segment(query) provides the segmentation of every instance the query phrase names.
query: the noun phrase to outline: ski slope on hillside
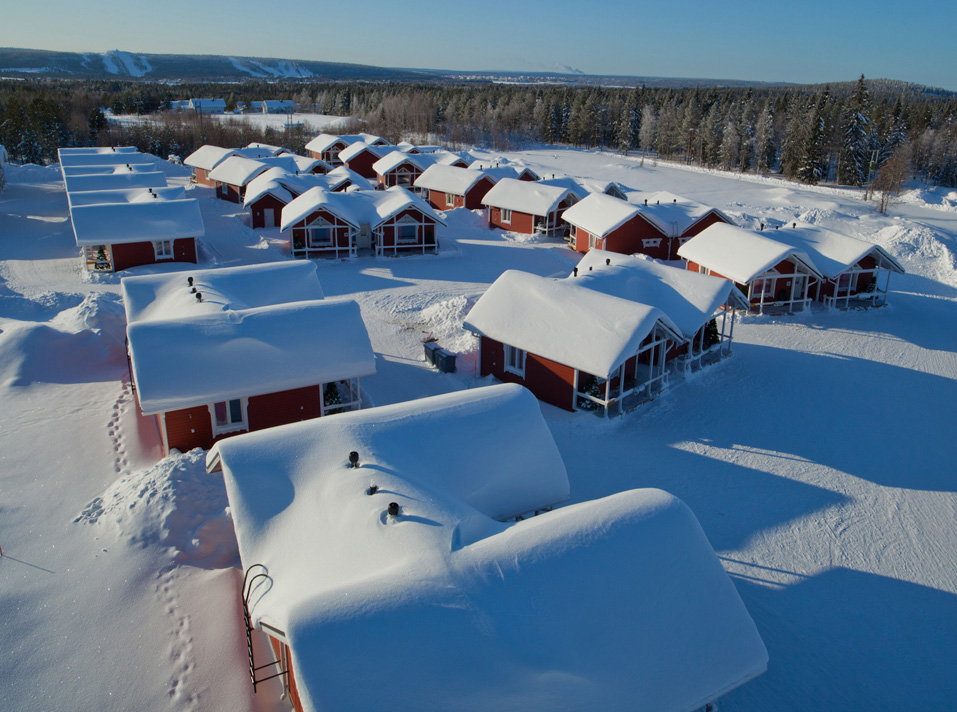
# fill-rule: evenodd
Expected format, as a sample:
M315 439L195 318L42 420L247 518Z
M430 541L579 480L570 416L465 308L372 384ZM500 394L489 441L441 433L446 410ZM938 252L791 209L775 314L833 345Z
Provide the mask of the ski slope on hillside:
M541 406L566 464L574 503L637 487L659 487L683 499L694 512L742 596L768 648L768 673L721 699L722 711L942 709L957 695L957 482L951 449L957 388L957 217L946 191L922 188L881 215L855 191L803 187L778 180L691 169L597 152L543 149L505 156L540 172L615 180L637 190L666 190L717 207L745 227L802 220L879 243L900 260L909 273L892 278L889 307L870 311L813 311L792 316L746 316L735 326L734 356L689 378L634 413L609 421ZM237 556L222 481L205 475L201 452L159 459L156 423L139 415L128 381L118 275L86 275L74 244L62 184L56 168L7 167L8 188L0 197L0 506L0 602L7 643L0 648L0 710L277 710L276 692L267 685L254 697L248 680L238 590ZM480 216L461 209L449 212L439 255L317 263L324 293L358 300L377 356L377 374L362 381L367 405L385 405L490 383L475 376L475 341L460 325L471 304L506 268L564 277L578 260L562 242L486 230ZM206 229L201 266L249 264L290 259L277 230L251 231L238 206L215 200L211 188L187 188L201 202ZM460 355L456 374L440 374L424 362L421 339L430 333ZM161 163L173 185L189 185L186 169ZM131 269L140 274L170 267ZM485 161L502 157L477 151Z

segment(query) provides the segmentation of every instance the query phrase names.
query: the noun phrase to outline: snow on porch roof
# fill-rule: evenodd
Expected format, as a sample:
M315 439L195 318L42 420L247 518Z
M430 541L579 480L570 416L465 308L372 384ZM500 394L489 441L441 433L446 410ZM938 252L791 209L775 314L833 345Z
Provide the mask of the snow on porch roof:
M728 280L671 267L640 256L631 256L591 249L578 264L578 277L568 277L578 285L613 296L656 307L668 315L681 330L685 338L690 339L715 313L726 301L736 308L748 309L749 305L743 294Z
M151 275L125 277L121 281L127 324L225 312L302 301L321 300L323 295L315 263L297 260L244 266L210 269L196 269ZM191 287L203 295L203 302L197 302Z
M634 490L563 508L515 523L495 521L493 512L514 512L532 502L546 503L569 489L561 460L534 396L511 384L475 389L244 434L216 443L206 459L211 472L221 465L244 568L261 563L269 579L253 589L250 604L253 622L282 630L290 646L293 670L304 709L430 709L694 710L765 671L768 654L753 623L690 509L661 490ZM360 468L348 468L348 452L359 452ZM395 519L385 513L392 500L401 506Z
M493 184L497 180L484 172L455 166L437 164L429 167L418 177L414 183L415 187L446 192L458 195L463 195L481 180L489 178Z
M561 216L563 220L596 236L604 237L623 225L640 213L637 207L617 198L601 193L591 193L574 205L563 212Z
M794 228L789 225L769 233L775 240L791 246L808 254L816 267L827 278L834 279L871 253L876 253L877 260L883 267L902 274L905 270L896 259L880 246L863 240L842 234L813 225L799 222Z
M664 312L657 308L606 294L575 284L572 280L557 280L509 269L501 275L475 304L464 320L464 329L602 378L608 377L629 358L636 354L642 342L658 323L677 341L683 340L679 329Z
M112 173L85 175L73 175L65 174L64 179L65 187L68 195L84 192L95 191L133 189L164 189L167 185L166 174L158 171L144 172L127 172L124 165L124 171L120 173Z
M791 258L802 264L816 277L822 276L808 254L774 238L774 233L761 234L735 226L722 223L716 223L706 228L700 233L690 239L678 249L678 256L707 268L740 284L746 284L784 260Z
M256 396L374 374L375 364L371 344L357 304L352 301L301 301L276 305L211 313L204 311L193 316L167 319L140 320L129 325L127 331L133 373L142 410L145 415L204 405L236 398Z
M552 212L569 195L575 195L572 191L566 188L544 185L538 182L528 181L523 181L513 178L503 178L490 189L482 201L485 205L512 210L533 215L544 216Z
M204 236L205 230L199 205L196 199L177 200L154 200L149 202L115 203L73 206L70 210L77 245L81 246L173 240L181 238L199 238Z

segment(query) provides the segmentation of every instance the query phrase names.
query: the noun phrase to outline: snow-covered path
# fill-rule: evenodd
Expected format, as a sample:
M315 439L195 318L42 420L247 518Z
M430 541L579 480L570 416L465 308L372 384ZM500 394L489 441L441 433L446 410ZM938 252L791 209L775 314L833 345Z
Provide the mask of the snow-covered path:
M957 213L917 203L892 206L892 216L879 216L854 193L661 165L601 153L543 150L512 155L537 169L620 181L635 189L670 191L714 205L741 222L807 220L879 242L902 260L910 274L894 277L888 309L743 318L735 328L735 356L688 379L637 412L611 422L542 406L567 465L575 502L635 487L661 487L688 502L733 578L770 651L768 673L722 699L722 710L940 709L957 695L957 474L951 450L957 399ZM70 231L61 181L51 169L10 168L10 185L0 198L0 514L0 602L7 644L0 647L0 709L270 709L271 697L250 695L222 485L206 478L195 454L157 462L154 423L139 417L127 387L117 277L83 274ZM576 258L558 241L528 242L483 228L473 213L451 212L439 256L318 263L325 294L358 300L377 355L378 374L362 381L369 402L380 405L475 386L473 341L459 326L472 301L506 268L564 276ZM252 231L239 221L237 207L214 200L207 189L190 190L203 201L207 264L243 264L288 258L274 231ZM424 365L421 340L429 332L461 356L456 374L440 374ZM167 166L172 181L185 181L183 170Z

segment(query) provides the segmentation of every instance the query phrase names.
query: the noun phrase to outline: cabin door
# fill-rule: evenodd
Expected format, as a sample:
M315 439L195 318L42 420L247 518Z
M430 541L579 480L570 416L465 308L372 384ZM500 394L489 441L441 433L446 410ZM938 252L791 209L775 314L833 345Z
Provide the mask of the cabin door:
M266 208L263 210L264 220L264 227L269 228L276 227L275 213L275 209Z
M357 240L357 249L370 249L372 245L371 225L367 224L361 224Z

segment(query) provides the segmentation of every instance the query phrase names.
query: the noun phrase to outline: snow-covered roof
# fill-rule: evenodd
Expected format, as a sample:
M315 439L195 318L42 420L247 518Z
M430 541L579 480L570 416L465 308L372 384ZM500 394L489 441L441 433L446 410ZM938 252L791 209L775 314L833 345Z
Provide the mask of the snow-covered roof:
M237 154L235 149L230 149L212 145L204 145L189 155L183 162L187 166L198 168L209 171L214 168L228 158Z
M590 193L576 204L563 212L561 216L563 220L596 236L604 237L628 222L639 214L638 208L623 200L601 193Z
M355 301L324 301L314 265L295 262L208 270L197 270L124 278L121 282L126 305L130 351L140 404L145 414L196 406L234 398L249 397L375 373L373 349ZM202 303L196 300L187 278L202 296Z
M428 203L401 187L395 186L384 191L367 191L359 190L345 193L328 191L320 187L312 188L284 207L282 211L281 230L286 230L319 209L327 210L356 227L367 224L374 228L391 217L411 207L440 224L446 225Z
M746 284L779 263L790 258L803 265L814 275L820 277L820 273L807 253L773 238L773 233L759 233L723 223L714 223L678 248L678 256L707 268L740 284Z
M881 266L896 272L903 273L904 269L896 259L880 246L872 243L806 223L797 223L796 227L787 226L777 230L765 232L774 240L791 246L807 254L820 272L829 279L834 279L869 254L876 258Z
M139 153L138 149L133 146L107 146L105 147L67 147L58 149L58 157L65 154L76 155L87 155L117 153Z
M83 165L75 166L61 166L61 172L64 177L86 175L101 175L137 173L158 173L156 163L135 163L133 164L114 164L95 166L87 166Z
M149 154L125 152L113 153L115 152L94 154L78 153L65 153L60 156L60 166L93 166L137 164L156 164L156 158Z
M360 189L371 190L373 186L366 180L343 165L324 174L299 173L293 174L280 167L270 168L248 183L244 198L244 205L248 206L268 194L273 196L287 204L296 197L316 187L332 192L337 190L345 184L357 185Z
M494 177L498 180L505 178L519 178L523 175L528 175L537 181L541 178L536 172L526 166L518 164L511 164L500 160L495 162L485 161L474 161L469 164L469 168L475 170L481 170Z
M142 172L135 172L125 171L121 173L115 173L72 175L64 175L64 181L65 187L68 194L90 191L103 191L129 189L164 189L167 185L166 174L158 171Z
M262 105L263 109L270 110L294 110L294 100L263 100Z
M254 160L263 160L275 157L270 149L254 146L248 146L244 148L235 149L235 155Z
M659 490L634 490L566 507L515 523L496 520L568 495L562 460L533 395L510 384L469 390L269 429L219 441L207 455L207 469L222 468L243 567L261 563L269 578L253 588L249 603L253 623L280 629L289 642L297 687L305 709L485 710L500 709L693 710L765 671L768 654L743 604L691 511L676 498ZM360 468L348 468L348 453L359 452ZM391 501L401 505L398 517L385 515Z
M257 160L235 155L229 157L209 172L208 176L210 180L234 186L243 186L272 166L264 160Z
M186 198L186 192L183 186L176 187L138 188L94 190L67 193L68 202L70 206L103 204L108 203L127 203L148 202L152 200L181 200Z
M363 142L354 142L338 153L338 158L344 162L349 162L361 154L366 151L380 158L390 151L388 147L370 144Z
M215 111L225 111L225 99L196 98L189 99L189 107L192 109L206 111L210 112Z
M286 154L284 156L293 160L299 172L304 173L311 173L316 167L321 167L324 173L332 169L332 166L326 162L319 159L314 159L294 154Z
M538 182L523 181L513 178L501 178L486 194L482 201L485 205L517 211L534 215L544 216L555 210L566 197L575 194L566 188L544 185Z
M493 184L497 179L488 175L483 171L471 170L461 167L439 164L428 167L414 182L415 187L446 192L458 195L463 195L477 183L484 178L490 178Z
M569 277L578 285L606 294L646 305L657 307L667 315L689 340L726 302L736 308L749 309L749 304L745 297L730 281L662 264L650 259L591 249L578 264L578 277Z
M88 205L78 205L71 207L70 212L77 245L121 244L150 241L161 241L192 237L199 238L206 234L199 205L196 199L177 200L152 200L148 202L116 203Z
M260 149L268 151L271 155L276 156L283 154L294 154L290 150L280 146L258 142L252 142L247 145L247 148Z
M375 374L374 354L357 303L353 301L303 301L279 305L176 318L134 323L128 329L132 366L140 404L144 414L187 408L232 399L278 392L345 379Z
M695 224L711 213L716 213L727 223L733 222L720 211L714 208L666 191L649 192L631 191L627 193L628 202L637 205L643 217L651 222L668 237L676 237L682 235Z
M338 142L348 145L355 143L362 142L370 144L375 143L382 145L389 145L387 141L378 136L363 133L351 135L339 135L335 134L321 133L305 145L306 150L319 153L327 150Z
M677 342L683 340L680 330L663 311L655 307L608 295L576 284L574 280L546 278L514 270L507 270L491 285L466 316L463 326L469 331L600 377L607 377L638 351L640 345L659 322Z
M392 150L373 164L372 168L377 174L382 175L388 173L404 163L409 163L423 171L434 165L445 165L449 166L459 162L466 163L460 155L446 151L441 151L425 154L411 154L398 150Z

